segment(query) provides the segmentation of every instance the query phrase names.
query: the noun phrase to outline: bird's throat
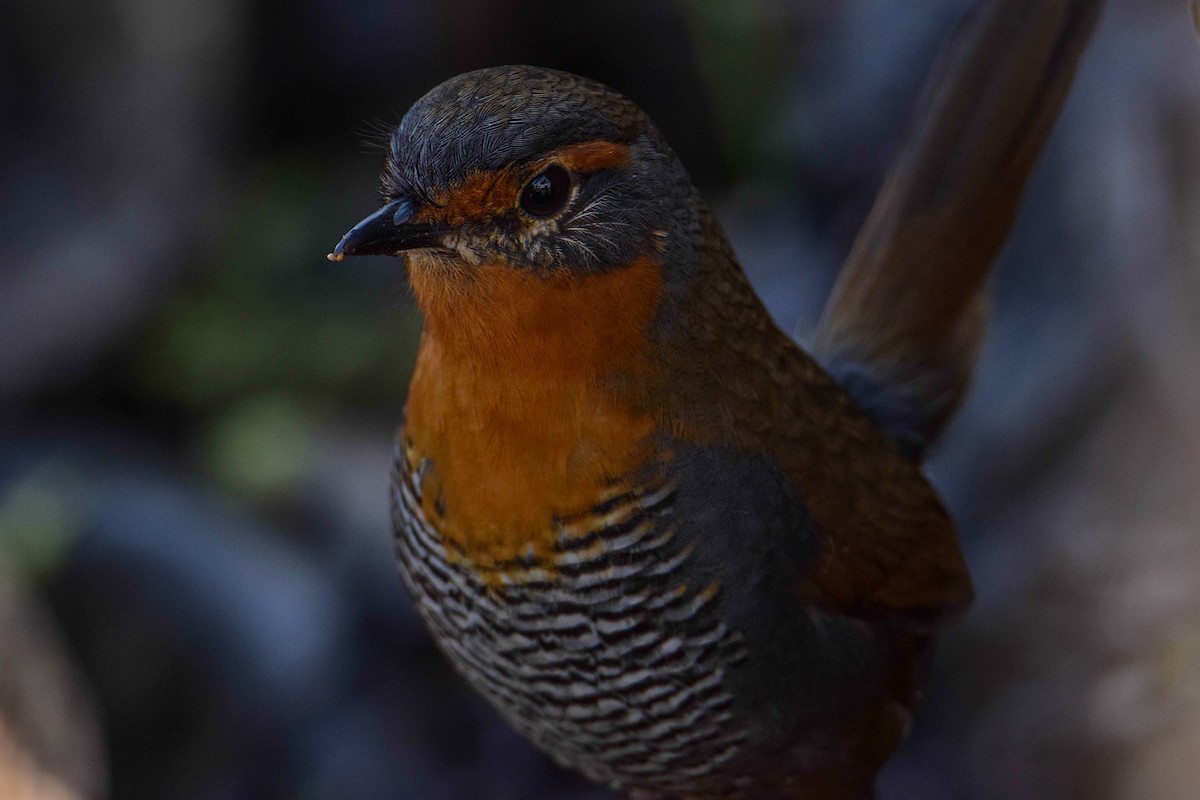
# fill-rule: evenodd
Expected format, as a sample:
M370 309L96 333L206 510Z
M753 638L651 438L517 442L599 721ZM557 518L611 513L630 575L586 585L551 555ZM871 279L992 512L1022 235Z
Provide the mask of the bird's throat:
M586 512L602 501L615 482L637 470L652 457L653 415L648 408L651 354L647 332L657 312L662 286L660 267L648 259L607 273L539 276L504 266L471 267L469 271L411 268L409 277L427 320L407 403L405 433L410 445L409 461L424 462L422 493L426 515L453 547L482 568L519 557L544 554L554 543L553 519Z

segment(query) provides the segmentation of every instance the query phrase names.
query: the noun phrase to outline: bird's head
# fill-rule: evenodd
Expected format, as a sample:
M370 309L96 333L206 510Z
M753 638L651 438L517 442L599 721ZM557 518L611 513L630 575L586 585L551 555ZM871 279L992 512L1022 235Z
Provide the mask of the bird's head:
M468 72L439 85L414 104L390 138L382 179L383 206L348 232L329 256L334 262L354 254L405 256L415 288L422 277L437 283L467 280L484 269L509 271L528 277L560 281L600 275L651 260L661 267L694 230L698 211L692 182L649 118L630 101L601 84L562 72L522 66L507 66Z

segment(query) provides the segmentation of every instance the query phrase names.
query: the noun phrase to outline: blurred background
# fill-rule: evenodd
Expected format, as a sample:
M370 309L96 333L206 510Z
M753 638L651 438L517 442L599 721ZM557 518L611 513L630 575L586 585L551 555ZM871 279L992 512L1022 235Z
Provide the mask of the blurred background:
M392 432L400 414L420 323L396 261L363 257L333 266L323 256L347 228L375 207L380 135L429 87L467 68L518 61L573 70L618 87L650 112L718 210L745 265L780 323L803 334L811 327L900 137L918 85L965 0L645 1L569 4L548 0L304 0L291 4L262 0L7 0L0 8L0 612L0 798L155 800L612 798L553 766L514 734L448 670L409 605L392 560L386 493ZM979 594L970 616L943 637L935 678L912 737L882 775L881 798L1195 798L1200 773L1200 56L1184 0L1111 0L1060 125L1030 184L1018 227L994 281L995 319L975 390L929 466L960 525Z

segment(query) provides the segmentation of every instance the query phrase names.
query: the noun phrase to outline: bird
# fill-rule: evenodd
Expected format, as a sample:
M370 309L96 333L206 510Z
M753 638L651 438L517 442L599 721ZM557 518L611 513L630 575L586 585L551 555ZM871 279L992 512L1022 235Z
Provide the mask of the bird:
M532 66L489 67L450 78L416 101L390 136L381 179L383 205L347 232L329 256L401 256L424 324L393 460L391 503L400 573L434 639L456 669L518 730L558 762L636 800L871 799L879 769L904 739L923 691L936 632L965 612L973 590L954 524L920 464L965 392L986 325L984 281L1012 223L1022 187L1060 108L1100 6L1098 0L984 0L965 17L931 73L907 141L849 255L808 351L776 325L755 293L717 219L657 127L635 103L595 80Z

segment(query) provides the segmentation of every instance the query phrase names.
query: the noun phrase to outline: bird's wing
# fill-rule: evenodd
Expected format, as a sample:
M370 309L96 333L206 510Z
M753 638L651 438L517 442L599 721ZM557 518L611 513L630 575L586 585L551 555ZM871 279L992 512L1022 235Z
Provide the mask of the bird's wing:
M952 522L934 490L915 463L905 456L827 375L808 376L803 383L803 424L788 427L791 435L775 435L772 451L818 531L819 550L812 567L805 572L799 591L811 591L814 602L828 602L849 613L866 616L881 614L899 616L918 626L937 624L964 611L973 594L969 575Z

